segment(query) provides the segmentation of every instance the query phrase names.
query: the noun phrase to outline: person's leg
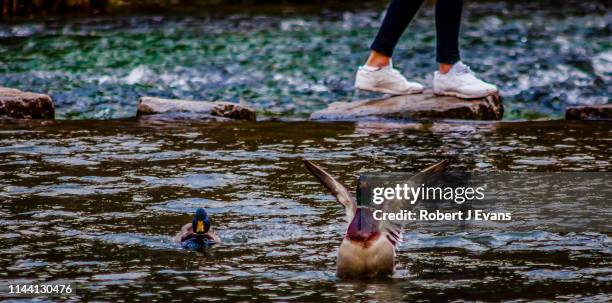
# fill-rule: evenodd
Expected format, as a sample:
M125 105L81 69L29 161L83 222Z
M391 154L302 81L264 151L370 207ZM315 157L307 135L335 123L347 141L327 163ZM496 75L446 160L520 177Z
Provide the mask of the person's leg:
M488 95L497 93L498 91L496 86L478 79L470 69L469 67L461 62L458 42L463 4L463 0L437 0L436 7L436 26L437 40L436 59L439 65L438 71L434 73L434 93L441 95L445 95L454 96L462 98L480 98Z
M360 67L357 72L355 82L355 87L362 90L379 92L398 95L420 93L425 89L420 83L408 81L398 70L394 69L391 63L391 58L394 49L400 37L418 10L424 0L392 0L376 37L371 46L371 53L365 65Z
M436 55L436 59L439 65L439 71L444 74L448 72L454 64L460 61L459 42L458 44L463 4L463 0L437 0L435 15L437 40Z
M392 56L394 49L402 34L417 12L424 0L392 0L387 11L377 35L374 41L370 47L372 51L366 63L367 65L377 67L382 67L390 64L390 59Z

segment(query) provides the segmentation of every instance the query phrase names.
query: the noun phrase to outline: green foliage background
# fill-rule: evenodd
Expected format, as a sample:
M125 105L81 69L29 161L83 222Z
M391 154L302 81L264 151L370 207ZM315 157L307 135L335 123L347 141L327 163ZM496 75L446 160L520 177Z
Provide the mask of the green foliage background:
M304 0L0 0L0 12L2 17L29 17L41 15L70 13L71 14L84 14L115 13L154 10L180 9L183 6L193 7L194 6L220 6L240 4L244 5L264 3L271 4L306 4L313 5L334 2L338 3L342 2L346 3L351 1Z

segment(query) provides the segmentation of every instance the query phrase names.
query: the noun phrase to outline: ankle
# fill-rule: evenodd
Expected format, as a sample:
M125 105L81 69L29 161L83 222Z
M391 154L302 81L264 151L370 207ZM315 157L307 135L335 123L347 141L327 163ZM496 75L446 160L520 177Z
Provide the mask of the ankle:
M454 64L440 63L439 62L438 70L441 74L445 74L449 72L452 69L453 65Z
M391 58L385 55L372 50L366 62L367 67L368 66L380 68L390 65L391 59Z
M382 68L386 67L390 65L390 62L388 61L369 61L369 59L366 63L366 66L377 68Z

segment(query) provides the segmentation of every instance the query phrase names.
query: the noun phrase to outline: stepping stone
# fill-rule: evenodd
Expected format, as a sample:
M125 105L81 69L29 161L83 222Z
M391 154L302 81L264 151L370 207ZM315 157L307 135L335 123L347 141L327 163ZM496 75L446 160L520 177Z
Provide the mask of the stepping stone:
M18 119L54 119L55 115L54 105L50 96L43 94L34 93L30 92L26 92L16 89L0 87L0 117L8 117Z
M446 96L435 96L430 89L421 94L388 97L384 98L351 102L336 102L331 104L325 109L312 113L310 118L314 120L338 120L347 121L366 120L370 118L401 119L410 119L414 120L427 119L457 119L480 120L500 120L503 115L503 107L500 95L494 95L483 98L469 100Z
M612 120L612 104L602 104L600 105L570 107L566 108L565 117L566 120Z
M226 118L240 120L256 121L256 113L253 109L236 104L227 102L192 101L176 99L165 99L147 96L139 98L137 112L137 116L160 114L176 116L180 117L184 116L192 118L203 119Z

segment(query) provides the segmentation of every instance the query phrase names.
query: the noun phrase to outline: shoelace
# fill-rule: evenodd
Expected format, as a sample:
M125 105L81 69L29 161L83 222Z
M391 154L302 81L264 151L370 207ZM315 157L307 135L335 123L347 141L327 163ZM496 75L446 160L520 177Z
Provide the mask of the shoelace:
M479 83L483 83L483 81L477 78L473 72L471 71L470 67L466 65L461 62L458 62L456 66L457 70L454 72L458 75L463 75L463 77L459 77L458 80L462 83L472 83L476 82Z
M390 70L392 73L399 75L401 75L401 72L400 74L399 70L396 69L391 67Z
M392 67L390 69L390 73L392 74L400 80L400 81L405 82L407 81L403 75L402 75L400 71Z
M470 68L470 67L462 63L457 63L456 68L457 68L456 71L458 74L468 74L473 75L473 73Z

